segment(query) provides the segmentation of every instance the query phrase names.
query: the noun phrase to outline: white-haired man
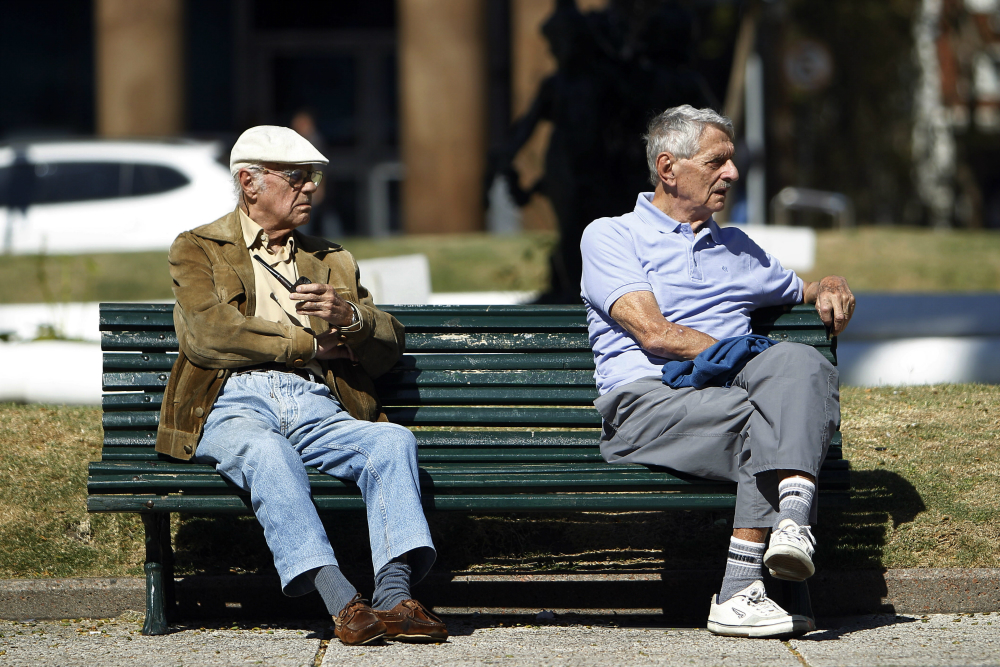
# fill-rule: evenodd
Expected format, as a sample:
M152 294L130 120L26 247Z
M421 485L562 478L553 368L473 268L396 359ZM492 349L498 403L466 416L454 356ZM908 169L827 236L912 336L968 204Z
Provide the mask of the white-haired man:
M760 579L762 563L778 578L802 581L813 573L816 475L840 420L838 371L809 345L751 340L749 322L752 309L780 304L815 303L822 319L836 335L848 324L855 302L844 278L833 276L807 284L758 247L738 227L719 228L711 216L723 209L728 191L739 175L732 161L734 151L732 122L709 109L697 110L687 105L665 110L650 123L646 138L648 163L654 192L639 194L634 211L620 217L595 220L585 231L581 245L583 260L582 296L586 304L600 397L595 403L603 418L602 454L608 462L655 465L703 477L737 482L735 522L722 589L711 601L708 629L720 635L767 637L800 634L815 627L812 619L787 613L767 597ZM683 360L707 360L709 355L729 370L715 383L694 383L667 371ZM727 356L741 341L765 349L756 355ZM766 531L773 531L765 550Z
M209 464L250 496L253 511L262 526L286 595L297 596L317 589L334 619L336 636L345 644L367 644L381 639L440 641L448 638L444 624L409 595L410 582L423 578L436 558L421 504L415 438L405 427L385 422L371 381L394 365L404 347L404 328L392 316L375 308L370 293L359 283L357 263L341 246L294 231L310 219L311 201L328 160L300 135L285 127L257 126L244 132L233 147L230 164L240 198L235 211L211 223L181 234L170 248L169 259L176 304L173 314L180 350L165 392L156 445L157 452ZM376 586L370 606L342 574L311 498L306 466L357 483L366 505Z

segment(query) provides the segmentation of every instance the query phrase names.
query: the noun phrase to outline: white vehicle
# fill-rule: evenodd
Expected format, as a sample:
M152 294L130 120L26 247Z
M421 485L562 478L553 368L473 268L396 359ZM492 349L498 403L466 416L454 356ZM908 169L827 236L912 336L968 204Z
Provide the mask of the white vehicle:
M228 168L217 162L218 144L181 141L125 141L79 140L28 143L0 146L0 252L7 254L69 254L167 249L180 232L209 222L233 210L236 202Z

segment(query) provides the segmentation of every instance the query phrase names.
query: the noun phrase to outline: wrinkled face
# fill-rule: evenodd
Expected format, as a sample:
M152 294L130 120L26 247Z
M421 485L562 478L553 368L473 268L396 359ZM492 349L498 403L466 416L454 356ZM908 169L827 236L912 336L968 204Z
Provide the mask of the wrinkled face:
M676 188L678 203L688 212L692 220L706 220L713 214L722 210L724 206L729 187L740 177L733 162L734 146L724 131L709 125L701 134L699 151L690 158L675 159L673 170L676 180Z
M278 163L265 163L260 165L266 169L261 175L263 182L263 188L257 191L256 213L257 217L269 220L276 229L293 229L307 223L311 212L311 199L318 186L308 179L293 185L283 172L304 168L300 165L290 165ZM256 220L260 224L262 220Z

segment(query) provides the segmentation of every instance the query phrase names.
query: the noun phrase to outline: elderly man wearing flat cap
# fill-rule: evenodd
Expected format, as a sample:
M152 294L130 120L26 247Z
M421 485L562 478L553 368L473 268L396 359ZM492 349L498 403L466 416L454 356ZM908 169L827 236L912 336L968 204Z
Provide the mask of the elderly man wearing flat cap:
M420 501L415 437L404 427L386 422L371 381L394 365L404 347L403 325L375 307L370 293L359 283L356 260L339 245L294 231L309 220L312 198L328 160L300 135L285 127L257 126L244 132L233 147L230 164L239 197L237 210L213 222L181 234L170 248L169 259L176 304L173 315L180 348L163 400L156 449L175 458L211 464L225 477L248 494L272 553L284 593L292 597L318 590L334 620L336 636L345 644L367 644L381 639L441 641L448 637L444 624L409 595L410 584L424 577L436 554ZM306 466L357 483L366 505L376 586L371 606L343 576L310 494Z

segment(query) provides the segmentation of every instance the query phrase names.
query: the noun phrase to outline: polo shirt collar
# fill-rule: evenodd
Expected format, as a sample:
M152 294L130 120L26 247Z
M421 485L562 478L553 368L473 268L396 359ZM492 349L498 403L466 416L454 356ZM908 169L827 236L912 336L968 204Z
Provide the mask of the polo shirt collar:
M643 192L638 195L634 212L638 217L651 226L664 232L675 232L681 224L653 205L652 200L655 193L649 192ZM721 243L719 228L714 218L710 218L707 225L714 243Z

